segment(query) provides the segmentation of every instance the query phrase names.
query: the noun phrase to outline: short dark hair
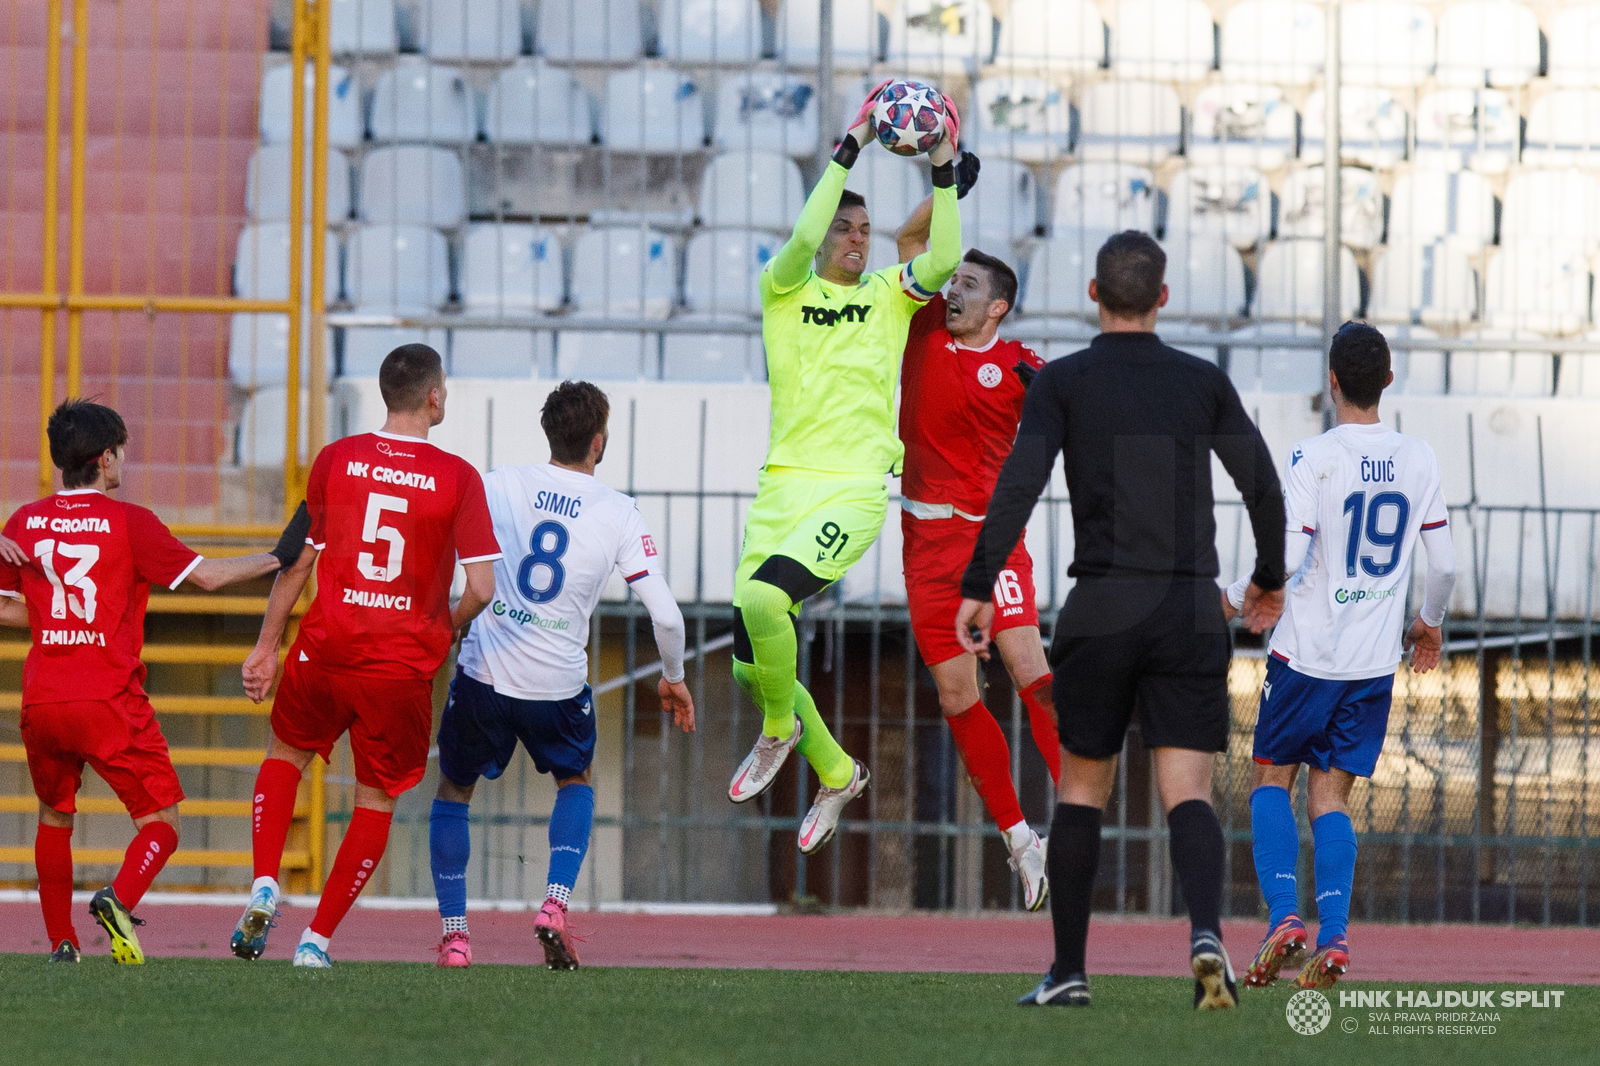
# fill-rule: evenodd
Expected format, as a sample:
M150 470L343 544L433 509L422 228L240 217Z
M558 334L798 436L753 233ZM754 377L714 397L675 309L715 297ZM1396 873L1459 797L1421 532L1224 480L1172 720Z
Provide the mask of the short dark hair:
M843 189L835 213L848 207L859 207L865 210L867 206L863 195L850 189Z
M1347 321L1333 336L1329 351L1329 364L1345 400L1359 408L1369 409L1377 405L1388 382L1391 366L1391 354L1386 338L1378 329L1363 323Z
M1002 260L974 248L969 250L964 256L963 261L983 268L988 272L989 282L989 298L1003 300L1008 304L1007 314L1015 307L1018 284L1017 276L1011 267Z
M128 440L126 425L119 413L110 407L82 399L68 399L55 409L47 422L47 434L52 462L62 471L62 484L69 489L82 487L93 483L97 476L98 461L105 451L122 447Z
M392 412L406 412L418 410L427 402L429 392L443 382L443 364L439 353L428 345L420 343L409 343L397 347L386 356L379 370L379 388L387 409Z
M564 381L549 394L542 409L540 422L549 443L552 461L569 464L580 463L586 459L594 436L605 432L609 416L609 401L601 390L588 381Z
M1110 236L1097 253L1095 277L1099 304L1113 314L1123 316L1146 315L1157 307L1164 278L1166 254L1152 237L1141 231L1127 230Z

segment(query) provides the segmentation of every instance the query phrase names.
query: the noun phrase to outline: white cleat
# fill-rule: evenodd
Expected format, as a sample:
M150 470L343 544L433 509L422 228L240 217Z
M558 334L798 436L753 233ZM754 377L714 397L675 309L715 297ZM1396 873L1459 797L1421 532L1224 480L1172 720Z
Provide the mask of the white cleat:
M730 783L729 798L733 803L743 803L757 798L772 785L790 753L798 744L803 734L803 722L797 715L793 732L785 739L771 737L762 732L750 753L740 765Z
M292 961L292 966L298 968L332 968L332 960L322 949L315 944L307 942L298 945Z
M1039 910L1043 905L1048 895L1049 887L1046 869L1046 841L1030 830L1030 840L1008 858L1009 866L1018 872L1023 887L1025 909L1031 912Z
M823 786L818 790L814 802L801 825L798 837L799 849L809 855L821 848L833 836L845 806L865 791L870 781L870 772L857 760L853 760L854 770L851 780L844 787L836 789Z

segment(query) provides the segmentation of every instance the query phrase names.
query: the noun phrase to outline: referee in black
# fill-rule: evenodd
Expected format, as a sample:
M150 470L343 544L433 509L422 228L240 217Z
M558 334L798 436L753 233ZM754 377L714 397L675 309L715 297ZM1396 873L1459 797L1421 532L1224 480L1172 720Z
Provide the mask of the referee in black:
M1277 622L1284 600L1285 509L1272 457L1228 378L1217 366L1164 345L1154 332L1158 311L1167 301L1164 252L1148 234L1129 230L1112 236L1099 250L1089 296L1098 303L1101 331L1087 349L1047 364L1028 391L1015 445L1003 466L962 589L956 632L964 647L986 657L993 612L991 589L1049 480L1058 451L1063 457L1075 532L1075 558L1067 573L1077 581L1058 617L1050 653L1062 748L1062 775L1047 850L1056 955L1051 969L1020 1005L1089 1005L1085 948L1100 849L1101 814L1113 790L1117 757L1134 714L1151 750L1170 830L1170 851L1192 922L1191 955L1197 1010L1235 1007L1235 982L1219 931L1224 839L1211 802L1214 755L1227 749L1231 724L1227 680L1231 643L1219 596L1211 457L1214 450L1237 486L1249 511L1258 557L1240 618L1255 633Z

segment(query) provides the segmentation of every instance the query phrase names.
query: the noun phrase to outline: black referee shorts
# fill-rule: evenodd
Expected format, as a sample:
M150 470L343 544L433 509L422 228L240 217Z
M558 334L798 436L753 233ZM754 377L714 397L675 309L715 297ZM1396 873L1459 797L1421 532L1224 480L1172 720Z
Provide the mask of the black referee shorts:
M1227 750L1230 722L1227 676L1232 641L1221 611L1219 587L1210 579L1091 578L1077 581L1059 615L1050 653L1061 743L1068 751L1083 758L1102 759L1121 753L1126 729L1137 712L1145 745L1218 752Z

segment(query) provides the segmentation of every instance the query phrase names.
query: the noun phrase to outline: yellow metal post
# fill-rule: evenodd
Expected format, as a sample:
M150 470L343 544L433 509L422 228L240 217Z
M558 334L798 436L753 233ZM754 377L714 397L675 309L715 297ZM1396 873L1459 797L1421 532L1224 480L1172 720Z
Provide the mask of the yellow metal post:
M326 832L326 791L325 780L326 766L320 758L313 758L311 766L311 785L308 844L309 862L309 875L312 892L320 892L323 886Z
M311 398L308 429L308 461L314 458L326 440L326 405L324 401L326 374L325 334L326 310L324 297L328 140L328 103L331 90L330 77L331 3L327 0L310 0L316 5L309 25L314 28L315 98L313 104L313 137L311 149L312 183L311 189L309 306L310 330L308 373L308 392Z
M284 517L289 519L304 494L304 478L299 449L301 367L300 350L303 316L302 268L304 208L305 139L304 121L306 56L308 40L314 41L314 27L308 25L308 14L303 0L295 0L292 27L291 68L291 143L289 205L289 256L288 269L289 317L286 389L286 442L284 468Z
M60 53L61 0L48 0L47 7L44 165L43 274L41 295L48 300L56 296L56 274L60 97ZM39 457L38 485L40 497L48 495L53 491L53 465L49 455L47 421L54 404L55 346L55 306L47 304L42 311L41 327Z
M86 136L88 83L87 78L89 17L88 0L74 0L73 25L74 42L72 65L73 80L70 191L69 296L82 296L84 288ZM67 396L76 398L82 394L82 309L68 305Z

